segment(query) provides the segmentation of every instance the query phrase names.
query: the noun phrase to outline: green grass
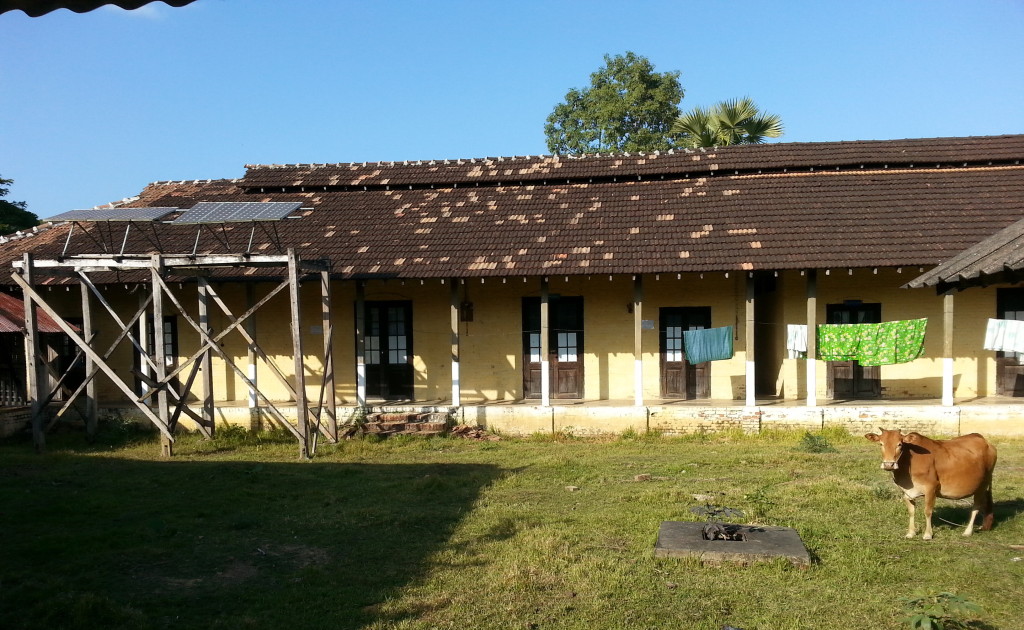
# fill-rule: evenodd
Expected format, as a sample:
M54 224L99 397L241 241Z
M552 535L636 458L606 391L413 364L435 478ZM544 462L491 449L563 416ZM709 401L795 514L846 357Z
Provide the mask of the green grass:
M668 438L632 433L619 439L599 441L562 436L483 442L447 438L364 440L319 446L315 460L298 462L295 442L283 435L226 431L213 442L181 435L172 460L160 460L156 437L111 426L91 445L77 432L52 434L41 457L22 439L0 443L0 629L98 628L569 629L683 628L717 630L726 624L746 630L907 628L905 600L950 592L982 607L977 628L1024 629L1024 560L1024 510L1024 440L996 439L1001 456L995 474L996 528L967 538L938 518L963 524L969 512L964 502L938 501L935 541L905 540L906 512L887 473L880 471L878 446L836 430L816 435L776 432L754 437L737 434ZM652 553L659 524L665 520L701 520L693 494L714 494L720 506L743 510L746 521L797 528L816 563L802 570L780 561L751 566L704 567L694 560L658 559Z

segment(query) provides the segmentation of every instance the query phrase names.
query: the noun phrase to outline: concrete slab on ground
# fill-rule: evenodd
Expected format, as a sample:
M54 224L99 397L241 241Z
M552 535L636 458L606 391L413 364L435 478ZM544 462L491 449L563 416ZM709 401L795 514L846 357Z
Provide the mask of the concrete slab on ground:
M734 528L744 540L706 540L703 536L704 522L663 521L660 527L654 553L656 557L692 557L709 564L723 564L727 563L748 564L780 558L784 558L797 566L809 566L811 562L810 554L793 528L743 525L729 525L730 531Z

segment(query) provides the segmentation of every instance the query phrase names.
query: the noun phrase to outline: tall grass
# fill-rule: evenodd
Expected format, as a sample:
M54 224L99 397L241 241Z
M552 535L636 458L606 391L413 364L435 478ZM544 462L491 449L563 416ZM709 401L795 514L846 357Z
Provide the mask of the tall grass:
M996 528L966 539L948 522L965 523L968 505L939 500L935 541L904 540L906 512L886 473L879 470L877 446L844 432L719 435L667 438L633 432L617 439L589 440L565 435L483 442L448 438L355 440L320 447L314 461L298 462L294 442L282 434L227 431L212 441L182 435L171 460L161 460L154 436L105 432L91 445L74 432L50 436L47 455L35 456L25 441L0 442L0 628L324 628L357 629L500 628L528 629L665 628L720 629L907 628L905 600L949 592L981 606L979 628L1024 629L1024 549L1024 476L1024 440L997 440L1001 458L995 476ZM712 495L720 506L742 510L748 522L796 528L816 562L802 570L781 561L749 566L706 567L694 560L655 558L652 553L658 526L664 520L702 520L689 509L704 502L693 495Z

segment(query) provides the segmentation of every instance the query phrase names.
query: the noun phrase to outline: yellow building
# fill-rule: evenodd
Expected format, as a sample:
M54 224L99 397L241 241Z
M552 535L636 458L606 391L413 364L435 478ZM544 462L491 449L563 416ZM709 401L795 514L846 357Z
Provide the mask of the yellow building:
M911 281L1020 219L1024 204L1024 135L980 138L757 145L643 155L522 157L411 163L251 166L243 179L155 183L124 204L60 215L42 229L3 244L3 261L15 267L14 288L83 329L82 351L99 376L81 389L103 409L133 408L171 436L179 418L211 431L216 421L287 423L302 442L312 426L364 418L375 413L428 413L508 433L712 430L724 426L756 431L766 426L820 427L832 423L857 428L893 423L947 433L1024 431L1014 405L1020 354L984 349L987 321L1024 317L1024 292L1007 276L953 298ZM923 340L911 358L866 365L864 357L820 361L821 331L840 324L889 324L927 319ZM802 354L796 325L813 331ZM212 331L205 346L198 329Z

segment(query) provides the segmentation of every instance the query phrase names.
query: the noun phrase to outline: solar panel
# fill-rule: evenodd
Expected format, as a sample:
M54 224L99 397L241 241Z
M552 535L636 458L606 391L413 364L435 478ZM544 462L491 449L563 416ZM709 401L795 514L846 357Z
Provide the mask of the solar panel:
M84 210L73 210L50 217L44 220L51 221L155 221L181 209L174 207L144 207L140 208L104 208Z
M282 219L301 207L301 202L200 202L172 222L176 224L189 224L258 221L273 221Z

